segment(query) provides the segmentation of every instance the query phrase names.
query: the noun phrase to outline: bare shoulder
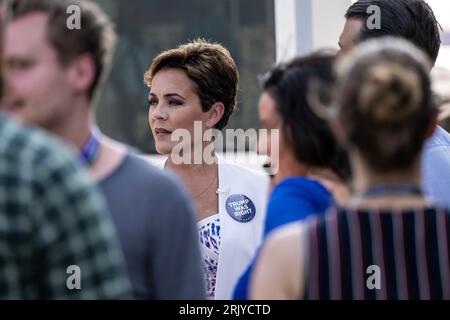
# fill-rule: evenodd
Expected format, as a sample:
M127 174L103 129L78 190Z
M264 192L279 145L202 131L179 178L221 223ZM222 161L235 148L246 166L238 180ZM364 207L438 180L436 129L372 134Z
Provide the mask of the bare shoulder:
M298 221L300 222L294 222L278 228L269 234L269 239L272 239L272 241L277 242L282 241L280 242L289 241L296 241L304 231L305 227L305 223L302 221Z
M298 261L299 252L305 228L305 224L302 222L295 222L279 228L270 233L266 242L264 246L264 250L269 252L270 256L274 257L275 256L282 259L283 262L293 261L292 262Z
M303 244L304 224L301 222L296 222L273 231L268 237L264 245L256 266L254 276L252 280L252 288L251 292L252 298L259 299L299 299L303 286Z

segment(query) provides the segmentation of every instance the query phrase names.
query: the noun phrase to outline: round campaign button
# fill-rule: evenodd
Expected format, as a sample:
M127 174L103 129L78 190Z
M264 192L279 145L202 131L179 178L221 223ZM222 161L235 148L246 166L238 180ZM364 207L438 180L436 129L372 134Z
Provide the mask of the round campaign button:
M233 194L228 197L226 201L226 209L229 215L235 220L239 222L248 222L252 220L255 216L256 210L255 206L252 200L246 196L242 194Z

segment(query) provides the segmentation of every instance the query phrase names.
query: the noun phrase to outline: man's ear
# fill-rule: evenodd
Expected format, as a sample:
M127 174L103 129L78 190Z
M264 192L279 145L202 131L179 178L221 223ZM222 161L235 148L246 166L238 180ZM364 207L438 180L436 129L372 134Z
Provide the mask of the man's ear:
M428 127L426 133L426 139L430 138L434 133L438 124L438 114L435 115L430 121L428 125Z
M93 57L89 54L82 54L71 61L68 67L68 74L69 80L73 87L75 91L80 92L88 92L95 78L96 68Z
M209 111L209 117L207 121L207 126L210 128L214 128L218 122L222 119L222 115L223 116L225 111L225 107L223 103L221 102L215 102Z

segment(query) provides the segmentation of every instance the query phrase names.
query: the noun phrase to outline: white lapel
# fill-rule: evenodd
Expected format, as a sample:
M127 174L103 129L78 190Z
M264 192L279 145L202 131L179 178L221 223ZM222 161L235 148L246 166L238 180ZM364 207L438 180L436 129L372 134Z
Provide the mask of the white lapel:
M265 219L267 198L269 181L267 176L261 175L242 167L232 164L230 164L219 158L219 187L218 191L219 197L219 211L221 230L221 239L219 260L216 281L216 290L215 295L216 299L231 299L234 287L238 279L254 255L256 250L260 244L262 237ZM226 207L228 199L232 197L244 196L249 199L254 206L256 210L254 217L249 222L244 222L238 221L232 217L234 210L228 212Z

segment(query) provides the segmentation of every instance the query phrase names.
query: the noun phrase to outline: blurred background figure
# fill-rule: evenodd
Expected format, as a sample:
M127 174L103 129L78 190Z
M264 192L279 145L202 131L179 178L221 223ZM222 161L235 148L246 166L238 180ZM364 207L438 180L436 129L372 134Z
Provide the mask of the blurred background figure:
M112 23L96 4L89 1L45 0L14 0L10 2L5 34L5 65L8 76L7 90L2 108L5 113L22 121L39 126L60 138L79 153L79 161L84 164L102 191L118 233L133 287L134 297L140 299L198 299L204 297L199 259L199 253L193 207L186 192L175 178L161 172L131 152L128 147L112 140L100 133L93 118L93 100L98 92L109 69L116 37ZM68 29L68 7L74 5L79 8L80 28Z
M169 169L179 176L190 191L196 205L198 225L208 298L231 299L233 286L254 254L261 241L265 216L268 187L268 177L262 174L240 166L228 163L216 156L213 142L204 135L214 129L218 131L225 128L236 106L239 75L235 63L228 50L221 45L199 39L164 52L155 57L151 66L145 75L145 81L149 88L149 122L158 152L166 157L158 165L163 169ZM188 134L179 141L179 133Z
M71 152L64 146L39 130L21 125L1 114L0 119L0 294L0 299L125 299L131 298L130 287L122 254L115 230L109 217L103 200L97 189L90 182L87 175L77 163ZM4 94L3 71L3 50L0 50L0 99ZM0 27L0 48L3 47L3 27ZM75 276L71 282L70 276Z
M102 197L66 147L39 131L23 126L1 115L0 120L0 215L0 290L0 299L128 299L132 297L124 260L116 232ZM80 287L75 286L78 281Z
M439 116L439 122L446 128L450 128L450 69L440 68L438 69L434 69L431 75L433 84L433 90L436 94L436 98L442 103Z
M421 182L421 158L426 139L433 134L437 118L438 109L433 98L428 74L431 64L421 51L405 40L390 38L380 38L362 43L337 65L339 78L336 98L337 116L333 121L338 135L348 148L352 166L354 196L346 206L330 210L326 215L313 217L305 223L293 224L274 234L266 243L255 271L252 287L251 296L258 299L450 299L450 246L450 211L428 201L422 191Z
M311 215L323 214L331 206L337 203L341 205L346 203L350 194L345 182L350 178L350 167L346 153L336 140L328 123L317 115L309 101L309 91L312 81L316 81L327 88L335 82L332 70L335 52L318 52L307 56L296 58L286 64L282 64L274 68L266 80L261 98L265 104L260 106L260 116L263 128L276 126L280 131L280 151L278 171L274 178L275 185L269 200L264 232L264 237L277 228L291 222L302 220ZM247 299L247 291L249 279L253 265L250 266L241 278L235 290L234 299ZM329 104L330 93L323 90L317 98Z
M276 107L278 95L276 86L280 80L283 74L283 68L280 66L275 66L272 70L262 75L260 75L258 79L262 88L258 103L258 112L260 125L261 129L266 130L267 134L260 134L258 138L257 151L258 155L265 156L265 162L263 165L264 170L268 173L271 179L271 184L270 189L272 190L275 184L274 177L279 168L279 131L281 128L281 118ZM272 157L272 149L274 154Z
M284 64L276 65L264 74L258 75L258 79L261 90L258 102L258 115L260 128L266 130L267 135L260 134L258 137L257 152L260 156L265 156L265 162L263 165L264 170L269 174L271 180L270 193L275 186L275 175L279 168L279 132L282 126L282 119L277 109L278 99L278 90L277 86L284 73L285 66Z
M424 51L431 58L430 72L437 59L441 43L439 31L440 27L431 8L424 0L400 0L396 1L384 0L359 0L349 7L345 15L346 23L340 38L339 43L343 53L350 51L355 44L369 39L388 35L403 38L410 41ZM435 201L450 207L450 134L441 127L437 126L435 132L426 143L423 155L422 167L424 192ZM380 9L380 28L369 28L368 21L371 14L367 10L370 5L377 5Z

